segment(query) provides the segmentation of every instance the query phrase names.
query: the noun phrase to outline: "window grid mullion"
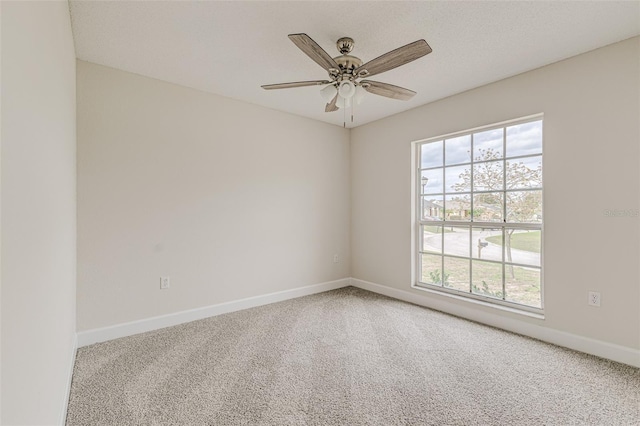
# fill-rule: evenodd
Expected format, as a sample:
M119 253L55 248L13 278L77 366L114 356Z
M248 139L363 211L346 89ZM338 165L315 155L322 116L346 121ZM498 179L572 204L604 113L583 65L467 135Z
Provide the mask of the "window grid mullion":
M423 190L421 184L422 149L422 145L418 145L418 155L415 156L415 163L414 165L417 171L416 176L415 184L418 189L417 192L420 194L418 202L415 207L417 211L415 213L419 219L418 234L418 240L416 243L418 249L418 253L416 253L415 264L418 268L417 277L419 281L423 281L422 272L423 267L422 262L422 252L424 248L422 245L423 233L422 223L424 210L423 203L424 203Z
M503 201L503 222L507 223L507 179L506 176L507 176L506 143L507 133L506 126L503 129ZM505 248L506 240L506 226L502 230L502 299L506 301L506 273L505 264L506 246Z
M443 139L442 146L442 160L443 158L442 167L442 183L443 199L443 211L442 213L443 223L446 218L446 212L447 206L446 197L444 194L446 191L445 171L446 159L446 140ZM441 267L441 280L440 284L444 289L445 285L445 271L444 252L445 248L444 243L444 224L440 227L441 251L440 257Z
M441 227L441 255L440 253L441 269L442 273L441 274L441 283L440 283L442 287L445 287L445 281L444 256L444 229L445 228Z
M474 145L474 140L475 142L474 134L471 134L471 152L470 175L470 183L471 215L471 226L475 220L474 207L474 167L475 154ZM470 244L469 251L469 293L473 293L473 262L472 260L473 256L472 227L470 227L469 232L469 246Z
M447 186L445 169L446 163L446 140L443 140L442 147L443 151L442 156L443 160L442 167L442 180L443 184L442 188L443 194L443 220L446 219L446 214L447 206L446 195L444 195L447 191ZM443 273L444 275L444 268Z
M525 154L509 157L505 156L503 157L506 161L513 160L519 160L528 158L539 157L543 154L540 153L536 153L532 154ZM465 162L463 163L458 163L445 166L447 167L460 167L470 165L472 164L472 162ZM419 167L419 171L426 171L433 170L445 167L444 165L442 166L437 166L422 168ZM473 161L473 163L478 164L486 163L496 161L494 158L489 160L477 160Z

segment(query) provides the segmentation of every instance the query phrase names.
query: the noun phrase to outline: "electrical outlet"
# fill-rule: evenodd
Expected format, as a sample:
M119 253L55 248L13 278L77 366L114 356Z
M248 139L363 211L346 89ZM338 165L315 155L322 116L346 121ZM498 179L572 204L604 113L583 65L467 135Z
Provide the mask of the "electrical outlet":
M333 261L334 263L338 263L339 261L339 256L338 254L334 254Z
M160 289L169 289L170 287L170 277L166 276L167 277L160 277Z
M600 307L601 301L601 294L598 292L589 292L588 295L588 305L593 306Z

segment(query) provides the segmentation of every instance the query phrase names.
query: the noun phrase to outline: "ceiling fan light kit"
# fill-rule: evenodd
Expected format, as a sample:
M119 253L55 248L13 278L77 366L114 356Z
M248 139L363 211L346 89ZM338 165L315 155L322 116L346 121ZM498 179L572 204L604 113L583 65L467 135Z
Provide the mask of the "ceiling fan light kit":
M331 80L319 80L263 85L262 88L268 90L320 85L325 86L320 90L320 94L327 103L325 108L326 112L336 111L341 108L349 108L355 103L360 105L366 92L398 100L409 100L417 93L407 89L386 83L368 80L362 80L362 78L385 72L413 61L432 52L431 48L425 40L419 40L389 52L363 64L362 60L350 54L354 46L354 39L347 37L341 37L336 44L337 48L341 55L333 58L312 39L308 35L301 33L288 36L294 44L319 65L326 70Z

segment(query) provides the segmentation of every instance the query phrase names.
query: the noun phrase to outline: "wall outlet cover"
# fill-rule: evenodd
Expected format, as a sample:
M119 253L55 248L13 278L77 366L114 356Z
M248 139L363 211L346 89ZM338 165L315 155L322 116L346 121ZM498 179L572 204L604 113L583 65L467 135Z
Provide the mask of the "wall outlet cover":
M169 289L170 287L170 277L166 276L168 277L161 277L160 280L160 289Z
M588 305L593 306L600 307L601 299L601 294L598 292L589 292L588 295Z

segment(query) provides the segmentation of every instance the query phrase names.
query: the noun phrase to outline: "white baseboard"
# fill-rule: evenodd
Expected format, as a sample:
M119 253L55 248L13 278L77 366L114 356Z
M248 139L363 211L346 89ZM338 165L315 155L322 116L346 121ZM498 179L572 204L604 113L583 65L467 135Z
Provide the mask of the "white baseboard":
M338 280L238 300L224 303L150 318L87 331L79 332L74 349L74 360L76 348L92 344L181 324L188 322L268 304L345 287L350 285L390 297L430 308L554 344L640 368L640 350L610 343L514 319L446 301L441 298L427 297L421 294L393 288L354 278L346 278ZM73 368L72 364L69 376L69 387Z
M295 298L323 292L345 287L350 285L350 277L338 280L262 295L228 302L174 313L116 325L107 327L84 331L78 333L77 346L82 347L101 342L168 327L223 314Z
M73 374L78 344L78 338L77 334L74 334L72 343L71 354L67 370L67 377L65 393L64 392L65 398L63 404L62 411L60 417L59 425L65 426L68 408L68 404L70 395Z
M440 298L430 297L373 283L358 279L352 278L350 285L366 290L404 301L423 306L471 320L502 329L534 338L560 346L619 362L640 368L640 350L597 340L566 332L494 314L449 302Z

